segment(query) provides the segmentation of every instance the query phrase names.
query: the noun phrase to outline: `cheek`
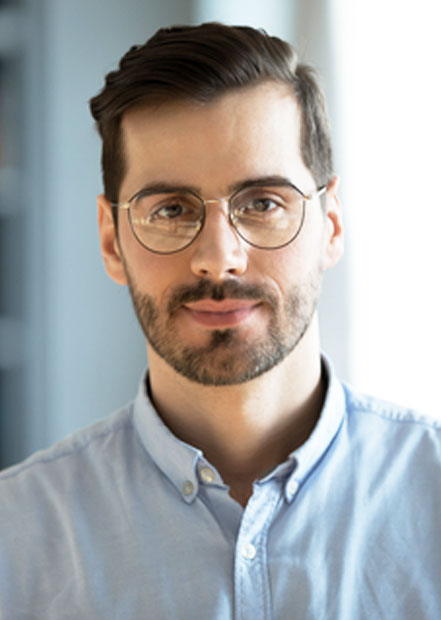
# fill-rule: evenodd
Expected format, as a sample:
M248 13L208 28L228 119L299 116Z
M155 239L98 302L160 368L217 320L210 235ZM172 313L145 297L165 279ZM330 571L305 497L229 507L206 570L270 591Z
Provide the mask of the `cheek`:
M261 273L264 278L269 277L278 294L281 298L285 298L288 294L292 292L293 287L305 285L322 272L323 258L322 254L323 244L317 235L301 235L291 243L291 244L278 250L270 251L271 256L266 257L262 257L256 267L257 273Z
M162 255L153 253L142 246L136 239L131 231L130 224L126 222L121 222L120 233L120 241L126 268L129 273L131 281L139 293L153 296L157 304L161 304L169 291L182 282L182 276L183 264L182 257L177 254L171 255Z
M273 272L283 281L290 281L293 283L300 282L305 274L309 273L313 265L317 262L315 258L317 255L315 244L312 240L305 241L297 239L289 245L284 248L274 251L276 252L273 259Z

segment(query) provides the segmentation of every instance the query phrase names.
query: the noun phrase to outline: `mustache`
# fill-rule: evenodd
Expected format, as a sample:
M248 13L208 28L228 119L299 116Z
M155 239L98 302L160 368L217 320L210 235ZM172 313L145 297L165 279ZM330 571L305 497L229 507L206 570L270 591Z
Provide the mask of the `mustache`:
M221 301L227 298L242 299L249 299L267 302L274 310L277 306L277 298L265 287L260 285L247 283L240 283L234 280L230 280L223 283L217 284L209 280L202 279L195 285L183 285L174 290L167 305L168 314L174 313L181 306L187 303L194 302L204 299L210 299L214 301Z

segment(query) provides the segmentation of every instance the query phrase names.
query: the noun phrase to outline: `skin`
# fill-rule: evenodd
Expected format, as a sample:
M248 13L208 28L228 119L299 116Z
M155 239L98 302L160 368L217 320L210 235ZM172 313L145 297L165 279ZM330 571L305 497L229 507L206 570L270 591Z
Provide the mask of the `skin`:
M267 343L269 326L276 325L281 339L290 340L292 350L268 370L251 379L228 385L205 385L180 373L147 341L152 398L159 414L175 435L202 450L230 487L230 495L244 506L251 494L253 482L285 460L289 453L306 441L317 421L324 398L325 386L321 374L318 324L315 306L323 272L337 264L343 252L343 235L340 204L337 195L338 180L335 176L327 186L325 214L318 199L308 204L303 228L294 242L280 249L267 251L253 247L240 238L228 222L226 201L215 202L208 205L205 227L192 245L176 254L162 255L151 253L138 243L130 228L127 211L119 211L119 234L115 234L109 202L102 195L98 197L98 215L101 249L107 273L117 284L130 286L133 297L150 298L159 314L155 333L171 333L171 342L179 353L183 348L204 349L212 342L214 329L221 332L231 327L233 336L228 350L222 345L203 359L209 371L228 380L229 365L220 362L234 359L234 376L247 365L247 349ZM244 180L273 175L286 176L306 194L317 188L311 174L304 164L299 151L300 117L296 101L283 84L265 83L227 94L209 104L177 103L155 108L137 107L125 112L122 123L127 170L121 186L119 200L126 201L147 183L163 181L194 186L205 199L218 199L228 195L233 185ZM181 286L196 287L203 280L214 286L225 284L250 285L269 293L275 304L250 302L243 311L233 315L206 313L200 315L181 305L167 321L167 304L174 291ZM306 308L303 319L287 303L296 294L302 296Z

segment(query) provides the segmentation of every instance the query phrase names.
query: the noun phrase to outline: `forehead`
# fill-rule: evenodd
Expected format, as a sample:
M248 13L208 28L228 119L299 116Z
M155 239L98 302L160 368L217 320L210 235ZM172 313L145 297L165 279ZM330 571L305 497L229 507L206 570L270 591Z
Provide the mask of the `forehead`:
M135 191L146 182L172 179L178 182L189 183L199 187L209 187L214 191L244 178L283 174L300 183L299 176L304 178L308 173L303 164L300 153L301 115L295 98L287 85L272 83L266 83L230 92L207 104L191 102L177 102L155 107L144 105L129 110L124 116L122 122L123 147L126 160L126 174L121 190Z

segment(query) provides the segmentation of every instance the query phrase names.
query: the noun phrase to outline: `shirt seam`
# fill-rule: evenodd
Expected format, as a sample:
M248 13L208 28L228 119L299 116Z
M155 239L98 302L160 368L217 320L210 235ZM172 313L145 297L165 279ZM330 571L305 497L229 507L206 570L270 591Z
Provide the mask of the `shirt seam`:
M382 407L376 403L369 400L347 398L347 415L360 413L362 414L373 415L392 422L419 425L437 431L441 431L441 422L434 418L420 414L416 410L410 409L406 409L394 408L388 409L387 404Z

